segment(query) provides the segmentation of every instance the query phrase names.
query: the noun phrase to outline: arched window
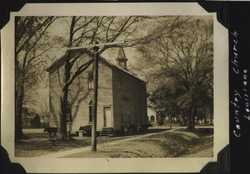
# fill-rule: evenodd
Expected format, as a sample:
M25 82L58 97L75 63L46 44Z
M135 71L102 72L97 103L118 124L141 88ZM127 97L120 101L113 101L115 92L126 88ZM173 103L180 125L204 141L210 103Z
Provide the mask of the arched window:
M152 115L151 114L150 120L151 122L155 122L155 117Z
M88 74L88 89L90 90L94 89L94 85L93 76L93 71L89 71Z

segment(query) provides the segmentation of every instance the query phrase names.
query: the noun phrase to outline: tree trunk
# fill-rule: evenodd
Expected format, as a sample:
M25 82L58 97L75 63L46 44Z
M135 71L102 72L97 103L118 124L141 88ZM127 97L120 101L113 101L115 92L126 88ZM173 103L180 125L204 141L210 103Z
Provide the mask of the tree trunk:
M210 121L210 125L213 125L213 115L210 111L208 112Z
M65 116L64 105L65 107L64 100L64 96L60 98L61 109L60 120L58 131L58 139L64 140L66 137L65 138L66 134L66 123L65 125L66 121Z
M187 119L188 121L187 117L187 113L184 109L184 111L182 111L183 116L181 117L183 118L182 122L182 126L186 126L187 124Z
M193 107L192 114L192 130L196 129L195 128L195 123L196 111L197 111L195 107Z
M70 136L70 130L67 130L67 122L70 121L71 123L72 119L71 110L69 102L69 86L68 82L70 79L70 74L72 66L69 61L69 59L68 59L65 64L64 67L64 81L63 96L61 100L61 110L62 112L60 116L60 124L59 133L60 137L59 138L63 140L72 138ZM73 16L71 22L70 28L69 35L68 47L72 47L73 43L74 34L74 30L76 22L76 18L77 17ZM71 56L70 53L68 54L69 58Z
M60 122L59 135L59 139L65 140L70 138L70 134L67 129L67 121L71 121L71 116L70 118L71 113L71 109L69 108L70 106L68 101L69 89L69 85L67 85L67 83L70 78L70 70L69 63L68 60L65 64L64 85L65 84L63 91L63 97L61 99L61 111Z
M172 112L170 115L170 129L172 129Z
M190 110L188 113L188 130L192 130L190 131L194 130L195 127L194 120L195 122L194 118L195 120L194 115L194 110L192 106Z
M22 113L23 109L24 93L24 81L22 80L20 80L20 84L19 82L17 86L16 84L15 99L16 97L15 104L15 140L18 140L22 138L23 137L22 124Z
M204 122L206 126L208 122L207 118L207 114L205 114L204 118Z

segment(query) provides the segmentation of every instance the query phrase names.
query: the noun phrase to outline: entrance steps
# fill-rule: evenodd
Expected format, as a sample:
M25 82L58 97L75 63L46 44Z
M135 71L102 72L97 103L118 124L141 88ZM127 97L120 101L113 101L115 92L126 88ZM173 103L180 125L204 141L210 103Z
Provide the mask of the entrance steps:
M112 128L102 128L102 130L100 132L100 136L113 136L114 134L114 129Z

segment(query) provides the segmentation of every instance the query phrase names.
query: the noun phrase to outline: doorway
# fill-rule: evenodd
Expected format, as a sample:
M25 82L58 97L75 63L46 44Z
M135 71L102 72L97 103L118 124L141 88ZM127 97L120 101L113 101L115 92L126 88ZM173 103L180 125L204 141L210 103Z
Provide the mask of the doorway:
M109 128L109 127L113 127L112 121L113 123L112 116L111 108L109 105L108 107L104 107L104 127Z

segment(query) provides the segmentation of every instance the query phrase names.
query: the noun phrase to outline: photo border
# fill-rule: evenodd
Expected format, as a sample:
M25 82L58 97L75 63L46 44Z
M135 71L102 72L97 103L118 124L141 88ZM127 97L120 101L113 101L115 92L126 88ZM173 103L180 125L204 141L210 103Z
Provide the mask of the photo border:
M93 3L91 2L98 3L96 2L100 3L98 2L103 2L105 1L88 1L84 1L84 3L89 3L89 2ZM134 1L117 1L118 3L121 2L136 2ZM135 1L138 2L156 2L154 1ZM117 2L110 1L106 1L105 2L110 3L115 3ZM38 3L36 2L42 3L38 1L40 0L37 1L37 0L31 2L34 3L32 2ZM156 1L159 2L170 2L168 1ZM55 1L49 1L53 3ZM183 1L177 1L179 2L183 2ZM80 2L78 1L73 1L76 2ZM192 2L196 2L194 1L189 1ZM184 3L185 2L187 1L184 1ZM29 2L28 0L27 2ZM58 2L57 0L56 2ZM218 17L218 14L217 15Z

